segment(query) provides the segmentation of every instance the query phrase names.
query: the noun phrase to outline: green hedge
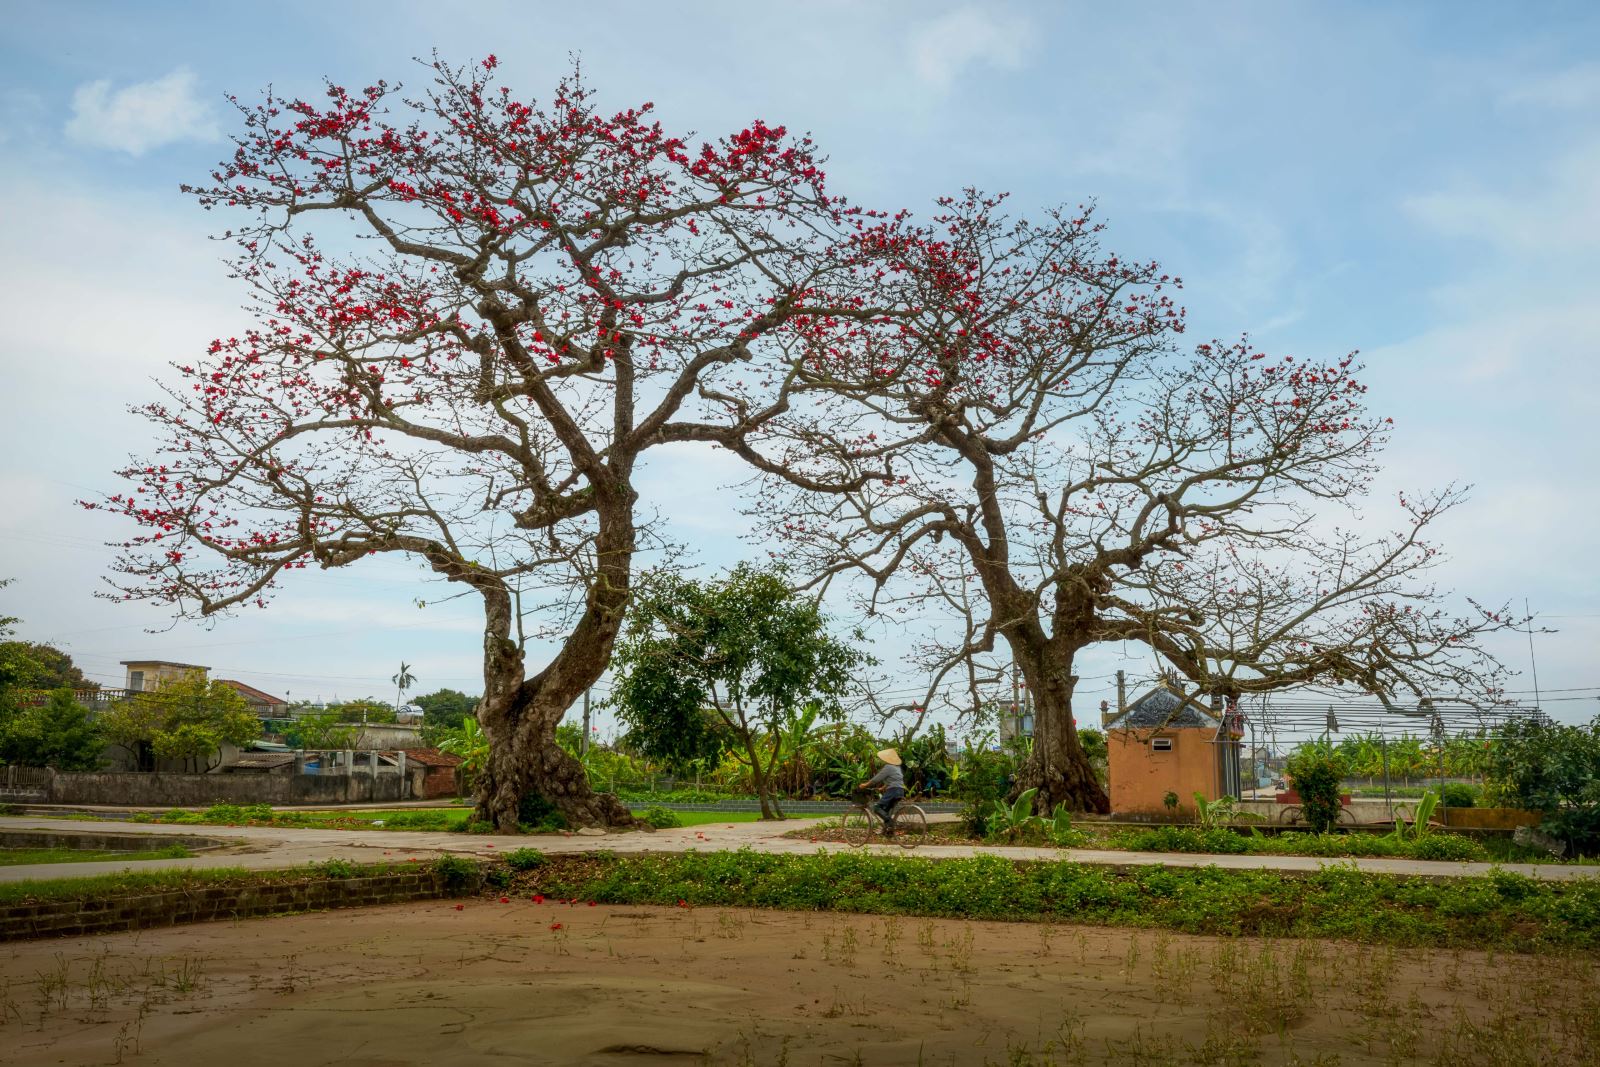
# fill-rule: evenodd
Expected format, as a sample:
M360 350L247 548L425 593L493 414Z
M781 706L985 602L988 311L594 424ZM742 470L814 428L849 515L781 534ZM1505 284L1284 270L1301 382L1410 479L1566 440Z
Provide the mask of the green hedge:
M552 896L624 904L741 906L997 920L1040 920L1122 926L1163 927L1196 934L1340 938L1414 946L1504 947L1525 950L1545 947L1600 948L1600 879L1547 882L1498 871L1485 877L1448 880L1379 876L1336 865L1302 877L1285 872L1153 867L1124 871L1071 863L1016 863L992 856L936 860L843 853L776 855L743 850L673 855L621 856L604 854L565 864L555 857L529 874L531 885Z

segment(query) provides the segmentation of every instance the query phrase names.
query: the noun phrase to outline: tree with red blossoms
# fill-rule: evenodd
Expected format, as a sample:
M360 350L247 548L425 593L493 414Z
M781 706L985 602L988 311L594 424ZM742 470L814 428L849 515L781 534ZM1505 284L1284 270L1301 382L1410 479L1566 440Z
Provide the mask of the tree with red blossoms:
M1303 685L1351 686L1399 704L1424 694L1493 702L1497 666L1475 639L1512 623L1507 613L1445 614L1425 574L1440 558L1423 535L1461 496L1455 489L1400 501L1403 522L1379 532L1354 515L1377 469L1389 422L1367 413L1356 361L1270 358L1243 341L1178 347L1186 316L1173 297L1181 282L1153 263L1132 263L1102 251L1091 212L1081 207L1028 222L1006 217L1001 201L972 192L946 200L930 226L902 216L867 228L854 238L851 270L877 287L891 313L813 333L809 355L784 387L785 414L726 441L765 475L758 507L792 563L808 565L821 581L854 574L869 611L892 616L945 611L955 624L927 652L935 680L1005 643L1036 708L1033 750L1012 795L1037 787L1036 809L1108 810L1108 801L1078 740L1073 717L1077 656L1099 643L1131 641L1219 700ZM830 493L820 486L887 467L893 474ZM1343 509L1357 519L1347 527L1329 525L1329 512Z
M275 98L238 106L244 122L234 155L191 193L207 208L242 216L226 234L240 248L233 269L252 295L254 322L177 370L166 400L140 408L157 430L159 451L121 471L132 487L96 504L138 524L118 563L117 596L159 601L201 617L265 601L294 570L351 566L376 555L407 555L481 601L485 615L481 725L492 746L474 817L512 831L523 793L539 792L577 825L632 823L622 803L591 790L580 765L554 742L555 725L606 667L629 596L636 555L650 528L636 517L635 469L648 448L748 429L778 410L761 400L775 382L751 371L756 360L770 372L817 326L811 300L838 234L860 227L859 217L827 193L812 142L763 123L696 147L663 131L648 106L606 115L575 70L546 105L522 101L495 82L496 59L461 69L434 60L428 92L407 101L385 82L356 92L329 85L321 102ZM543 589L544 634L557 649L536 671L525 662L523 591ZM822 322L864 314L859 295Z

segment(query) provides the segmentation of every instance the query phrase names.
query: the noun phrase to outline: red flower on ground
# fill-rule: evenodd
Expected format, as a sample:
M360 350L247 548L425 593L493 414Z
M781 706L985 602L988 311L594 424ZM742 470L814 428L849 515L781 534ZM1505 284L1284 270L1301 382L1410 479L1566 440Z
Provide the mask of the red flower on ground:
M546 899L543 894L535 894L530 899L536 904L542 904Z
M552 922L549 928L553 931L560 930L563 928L563 924L560 922Z
M505 904L509 903L510 901L508 897L503 896L499 899L500 903Z
M454 910L460 911L464 910L464 904L459 903L454 905Z

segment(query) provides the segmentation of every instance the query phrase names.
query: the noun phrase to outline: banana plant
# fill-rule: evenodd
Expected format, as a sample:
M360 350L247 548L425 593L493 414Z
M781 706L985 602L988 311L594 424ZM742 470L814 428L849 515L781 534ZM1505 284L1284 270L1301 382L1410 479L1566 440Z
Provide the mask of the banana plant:
M993 801L990 819L990 825L994 834L1014 840L1033 824L1044 822L1032 813L1033 800L1038 788L1030 788L1022 793L1013 803L1008 805L1003 801Z
M1407 817L1403 807L1397 811L1393 836L1396 840L1419 840L1431 832L1429 822L1439 803L1439 795L1432 790L1425 790L1417 804L1410 810L1411 822L1407 825Z
M489 745L486 737L475 719L469 716L463 719L461 727L438 745L440 751L462 756L461 770L464 775L475 776L486 767L489 751Z

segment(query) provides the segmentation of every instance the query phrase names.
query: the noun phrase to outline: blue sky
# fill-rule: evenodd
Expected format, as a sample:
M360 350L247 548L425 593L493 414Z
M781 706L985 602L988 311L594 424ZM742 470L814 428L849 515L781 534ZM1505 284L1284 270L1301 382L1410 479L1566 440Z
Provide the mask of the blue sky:
M120 682L119 660L142 654L195 662L294 698L381 694L401 658L411 663L423 687L476 688L477 619L467 603L418 610L417 572L400 565L303 577L264 612L167 631L157 610L94 600L115 528L71 501L113 483L109 473L145 436L123 406L152 395L151 377L242 322L208 230L217 222L176 192L227 153L225 93L316 93L323 73L344 84L422 80L410 58L436 48L450 60L498 54L506 84L544 96L575 53L608 103L655 102L668 127L716 135L759 118L812 132L829 156L832 187L867 205L923 209L934 196L969 185L1012 192L1019 209L1096 198L1118 252L1157 259L1183 277L1194 336L1252 334L1264 350L1327 357L1359 348L1369 363L1372 407L1397 419L1387 489L1472 482L1473 500L1445 527L1442 584L1491 603L1526 597L1555 633L1538 636L1539 679L1562 718L1600 713L1600 505L1596 501L1600 407L1600 9L1590 4L1233 4L1153 5L896 3L720 4L276 4L264 9L192 4L9 4L0 55L0 300L6 415L0 422L0 573L19 580L0 597L0 613L22 616L26 637L59 643L106 683ZM652 459L643 491L710 568L753 553L727 484L741 472L688 453ZM1106 653L1083 665L1085 710L1106 695L1116 666L1148 674L1149 661ZM1494 646L1529 687L1527 639L1505 637Z

